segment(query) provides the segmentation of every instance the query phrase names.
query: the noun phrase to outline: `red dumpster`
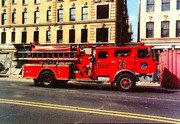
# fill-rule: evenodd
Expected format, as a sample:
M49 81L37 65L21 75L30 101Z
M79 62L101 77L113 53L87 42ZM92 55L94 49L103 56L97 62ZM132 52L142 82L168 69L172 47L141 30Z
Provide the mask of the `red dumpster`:
M180 50L166 50L162 52L159 57L160 75L160 79L162 87L169 88L180 88Z

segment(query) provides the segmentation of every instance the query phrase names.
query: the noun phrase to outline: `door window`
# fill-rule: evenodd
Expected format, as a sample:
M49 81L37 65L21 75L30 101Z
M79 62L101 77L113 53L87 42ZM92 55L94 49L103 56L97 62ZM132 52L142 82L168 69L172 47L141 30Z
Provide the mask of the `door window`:
M103 59L108 58L108 52L104 51L98 53L98 58L102 58Z
M132 51L130 50L116 50L114 56L115 57L129 57Z
M138 50L138 58L149 58L150 57L149 52L149 50L147 49L142 49Z

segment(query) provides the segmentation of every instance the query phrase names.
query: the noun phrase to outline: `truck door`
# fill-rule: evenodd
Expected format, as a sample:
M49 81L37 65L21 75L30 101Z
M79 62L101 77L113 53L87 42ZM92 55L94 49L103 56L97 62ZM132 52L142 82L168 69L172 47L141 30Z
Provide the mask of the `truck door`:
M134 58L132 56L132 50L128 49L117 49L116 51L115 49L114 57L114 61L116 66L114 68L116 67L117 68L115 72L119 71L123 69L130 70L131 72L134 68Z
M110 57L108 51L97 51L96 56L95 70L96 69L95 71L96 79L102 81L100 80L105 81L109 81L110 65L111 67L110 61Z
M156 69L156 65L157 65L156 61L153 60L151 50L150 48L145 48L143 49L138 49L137 52L137 57L135 61L136 63L136 72L141 74L145 74L154 72Z

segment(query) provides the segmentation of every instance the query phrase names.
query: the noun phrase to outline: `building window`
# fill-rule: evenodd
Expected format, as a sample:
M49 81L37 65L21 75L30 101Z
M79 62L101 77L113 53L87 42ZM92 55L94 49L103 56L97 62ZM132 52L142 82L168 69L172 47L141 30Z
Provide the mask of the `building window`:
M62 43L63 41L63 30L57 30L57 43Z
M23 12L22 15L22 24L27 24L27 12Z
M162 0L162 11L169 11L170 9L170 0Z
M177 10L180 10L180 0L177 0Z
M46 42L50 42L51 40L51 32L52 31L48 30L46 32Z
M147 6L146 11L149 12L153 12L154 10L154 0L147 0Z
M87 43L87 40L88 36L87 38L88 34L88 29L81 29L81 43Z
M22 37L21 41L24 45L26 43L27 39L27 32L25 31L22 32Z
M34 39L33 37L34 42L39 42L39 31L34 31Z
M109 29L107 28L97 28L96 31L96 42L108 42Z
M163 21L161 24L161 37L169 37L169 21Z
M75 31L76 30L73 29L69 30L69 43L75 43Z
M58 9L58 22L62 22L63 20L63 9Z
M76 16L75 10L77 9L74 8L70 8L70 21L75 21L76 20L75 16Z
M12 0L12 4L16 4L16 0Z
M180 21L176 21L176 37L180 37Z
M2 13L2 25L5 25L7 20L7 18L6 13Z
M36 4L40 4L40 0L34 0L35 5Z
M47 21L51 21L51 10L47 10Z
M1 44L5 44L6 42L6 32L1 32Z
M86 6L84 7L82 7L82 20L88 20L88 7Z
M147 22L146 25L146 38L153 38L154 36L154 22Z
M15 41L15 32L13 32L15 31L11 32L11 35L12 43L16 42Z
M6 6L7 4L7 0L2 0L2 6Z
M109 17L109 5L97 5L97 19L108 19Z
M16 12L13 12L12 15L12 23L16 23Z
M22 0L22 4L25 5L29 4L28 3L28 0Z
M40 23L40 12L39 11L35 11L34 14L34 23Z

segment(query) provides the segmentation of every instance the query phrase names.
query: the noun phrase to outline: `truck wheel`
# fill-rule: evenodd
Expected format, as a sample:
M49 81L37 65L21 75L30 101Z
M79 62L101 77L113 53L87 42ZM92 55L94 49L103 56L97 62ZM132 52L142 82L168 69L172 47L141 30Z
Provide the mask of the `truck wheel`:
M116 81L116 83L118 90L125 92L130 92L130 91L134 90L135 86L136 79L133 77L133 75L127 73L125 74L120 75Z
M34 84L35 86L39 86L40 84L39 80L35 79L34 80Z
M54 74L50 71L47 70L41 73L39 78L40 84L44 87L53 87L55 83L55 78Z

